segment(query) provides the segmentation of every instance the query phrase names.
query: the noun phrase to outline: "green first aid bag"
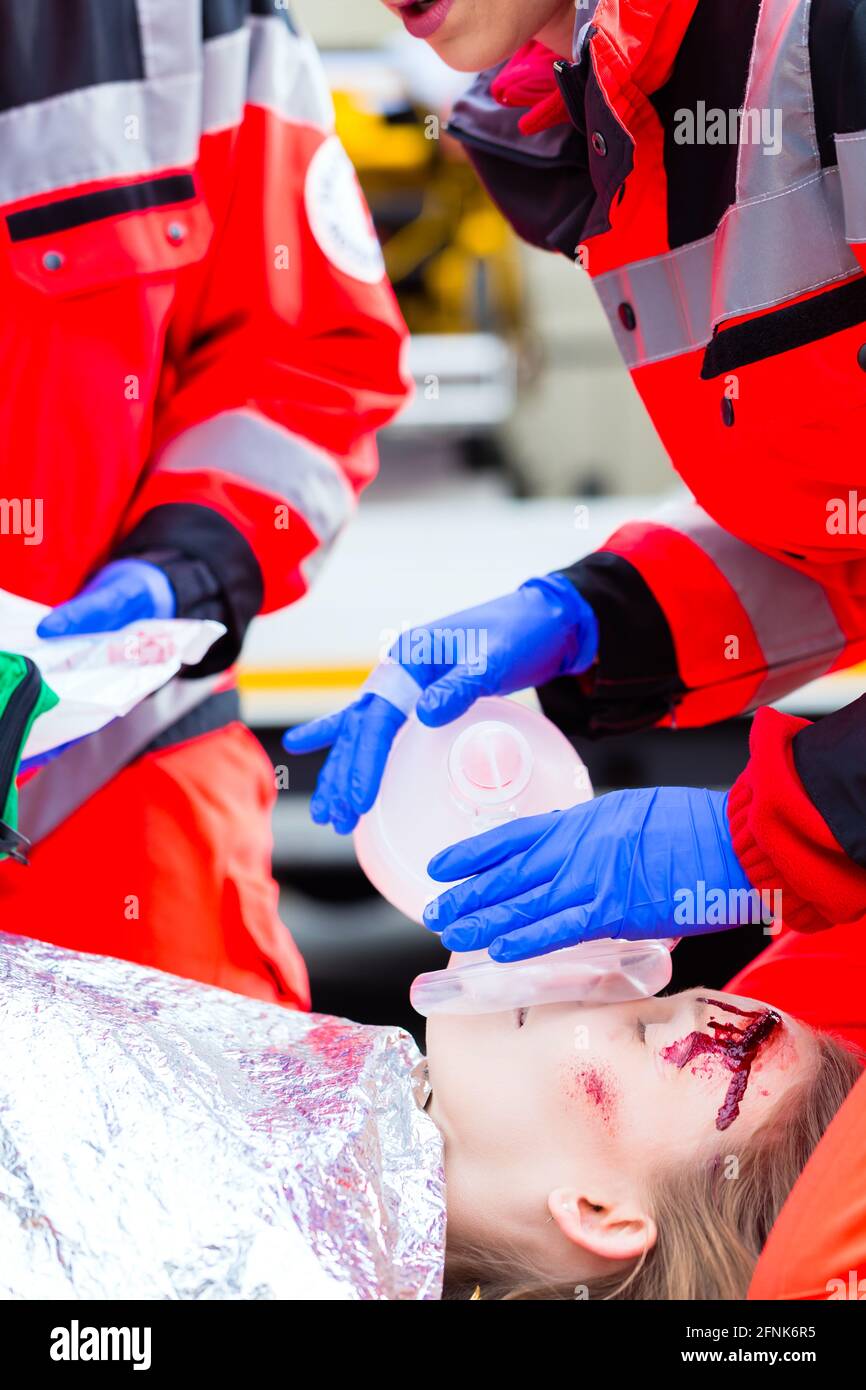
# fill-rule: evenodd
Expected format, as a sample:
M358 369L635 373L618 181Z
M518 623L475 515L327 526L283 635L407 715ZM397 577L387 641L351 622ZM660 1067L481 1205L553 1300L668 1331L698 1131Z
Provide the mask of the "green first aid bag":
M26 863L27 841L17 832L18 798L16 779L23 750L33 724L38 716L58 703L58 697L43 680L38 669L30 659L14 653L0 651L0 860L9 856Z

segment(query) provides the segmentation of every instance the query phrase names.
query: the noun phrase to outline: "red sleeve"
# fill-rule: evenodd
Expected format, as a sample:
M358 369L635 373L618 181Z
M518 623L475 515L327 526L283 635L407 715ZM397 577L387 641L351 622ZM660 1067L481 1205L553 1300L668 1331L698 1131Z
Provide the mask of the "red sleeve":
M866 595L858 594L840 567L789 563L759 550L724 530L693 501L674 503L649 520L629 523L612 536L603 549L624 559L638 572L662 613L671 636L681 693L674 721L680 727L716 722L774 701L812 679L863 658L866 623Z
M648 519L631 521L617 530L602 547L563 571L594 610L600 633L598 660L585 678L561 677L538 690L546 714L568 733L591 737L658 725L701 726L754 710L823 675L866 658L866 573L861 557L828 565L766 553L722 528L691 498L665 506Z
M838 52L840 67L835 77L832 98L835 102L835 143L844 214L846 240L862 266L866 271L866 136L863 94L866 81L866 3L862 0L855 0L851 7L847 31Z
M251 73L293 74L263 95L251 89L240 126L203 138L197 174L215 225L211 249L199 273L189 277L179 298L166 348L166 368L154 425L153 464L127 518L127 533L155 509L172 504L196 504L221 514L248 543L262 572L265 611L287 604L305 592L313 553L328 546L352 513L358 492L376 475L375 434L404 404L409 390L402 362L407 332L384 271L381 253L356 177L330 124L331 110L312 48L278 21L255 26Z

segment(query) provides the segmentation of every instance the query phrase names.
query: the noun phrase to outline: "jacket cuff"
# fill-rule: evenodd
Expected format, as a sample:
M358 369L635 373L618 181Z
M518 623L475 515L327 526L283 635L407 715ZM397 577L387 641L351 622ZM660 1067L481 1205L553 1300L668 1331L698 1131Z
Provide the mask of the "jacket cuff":
M596 663L581 675L556 678L537 690L544 713L566 734L593 737L653 727L671 715L686 689L678 673L673 637L664 614L649 586L631 563L613 552L598 550L561 572L592 609L598 624L598 657Z
M789 883L782 881L773 860L759 845L751 828L750 821L753 799L752 789L743 781L744 773L729 793L727 809L734 851L750 882L759 892L781 890L783 922L786 927L805 932L825 930L832 925L799 896Z
M238 657L248 625L261 608L264 586L256 557L245 538L224 516L208 507L190 503L161 504L146 513L113 551L112 559L133 556L158 565L167 574L177 598L177 617L216 619L228 629L197 666L184 669L183 674L196 678L226 670Z
M755 714L750 739L751 759L729 793L727 809L734 850L748 878L757 890L782 890L782 916L785 926L801 932L812 932L855 921L866 914L866 873L850 860L809 798L797 774L792 744L796 735L809 722L764 707Z

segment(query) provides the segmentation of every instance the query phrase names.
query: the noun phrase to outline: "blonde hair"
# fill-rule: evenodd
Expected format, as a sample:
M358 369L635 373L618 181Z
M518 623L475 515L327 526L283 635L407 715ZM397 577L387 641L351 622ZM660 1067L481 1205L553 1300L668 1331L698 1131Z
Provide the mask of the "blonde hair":
M655 1245L639 1259L624 1278L621 1271L577 1285L552 1282L514 1251L448 1246L444 1298L502 1300L664 1300L740 1300L745 1298L760 1253L778 1214L816 1146L863 1071L863 1057L828 1034L815 1034L817 1060L805 1078L786 1093L768 1119L740 1146L701 1163L681 1163L655 1175L650 1187L650 1205L658 1233ZM725 1168L733 1158L736 1178L727 1177Z

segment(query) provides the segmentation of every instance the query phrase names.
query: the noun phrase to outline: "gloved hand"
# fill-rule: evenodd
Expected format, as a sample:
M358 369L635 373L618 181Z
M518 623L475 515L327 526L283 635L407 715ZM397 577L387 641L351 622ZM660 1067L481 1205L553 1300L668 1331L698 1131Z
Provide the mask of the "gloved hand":
M427 870L438 882L451 882L473 874L429 904L424 914L425 925L442 934L443 944L453 952L484 948L498 961L517 961L590 940L605 938L645 939L698 934L739 925L740 905L732 914L730 892L752 887L734 853L726 813L727 793L691 788L620 790L562 811L515 820L452 846L432 858ZM714 888L724 894L720 920L710 908Z
M132 622L144 619L174 617L176 609L175 595L169 579L159 567L146 561L129 558L111 562L101 569L74 598L56 607L42 619L37 628L37 635L42 638L62 637L117 630Z
M530 580L513 593L402 634L386 662L373 674L360 698L343 710L288 732L282 741L289 754L302 754L333 746L319 779L311 804L312 819L319 824L331 823L339 834L349 833L375 802L393 739L413 707L424 724L435 728L459 718L481 695L504 695L549 681L557 676L582 672L594 662L598 645L598 624L591 608L564 575L553 575Z

